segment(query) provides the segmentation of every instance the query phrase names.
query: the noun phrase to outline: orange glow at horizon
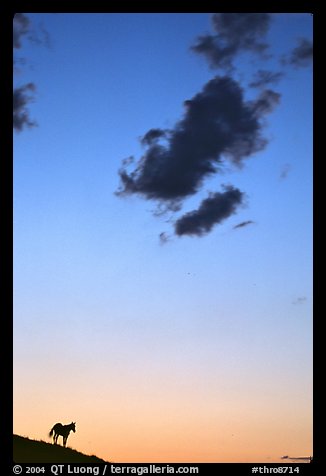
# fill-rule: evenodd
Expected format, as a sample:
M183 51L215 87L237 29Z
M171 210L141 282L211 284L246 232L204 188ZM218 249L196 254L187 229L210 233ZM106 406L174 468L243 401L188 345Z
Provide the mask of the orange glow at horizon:
M278 462L283 454L297 454L307 456L312 455L311 415L300 410L300 401L280 400L280 389L275 389L273 393L257 392L256 397L246 392L242 394L212 386L209 393L206 388L195 386L191 389L189 380L182 383L164 381L164 385L157 379L152 381L152 386L147 387L141 378L133 382L105 383L99 388L85 383L61 395L53 387L49 393L40 381L17 395L13 433L50 442L47 433L56 422L69 423L76 420L76 434L71 433L68 439L68 446L90 455L95 455L108 461L119 463L133 463L232 462ZM302 408L310 407L305 401Z

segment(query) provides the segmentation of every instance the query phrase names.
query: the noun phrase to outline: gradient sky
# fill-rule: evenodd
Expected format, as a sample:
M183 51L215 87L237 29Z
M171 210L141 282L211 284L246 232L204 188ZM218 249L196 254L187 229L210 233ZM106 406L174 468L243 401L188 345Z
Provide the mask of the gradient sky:
M30 117L38 126L14 132L14 433L50 442L47 434L55 422L77 422L75 434L70 435L67 446L116 462L278 462L282 455L303 456L312 455L312 69L279 62L297 46L300 38L312 39L312 16L308 14L273 14L267 38L272 56L265 61L240 53L232 77L240 82L246 100L254 100L258 90L247 87L259 68L285 73L278 83L270 86L282 96L276 108L265 119L263 133L268 141L266 148L248 158L241 168L228 164L221 173L206 179L197 195L185 200L183 212L196 209L208 193L220 190L222 184L232 184L246 193L246 204L204 236L174 236L172 223L181 215L176 212L154 217L155 203L137 195L117 196L122 160L132 155L138 160L144 152L139 140L150 128L173 128L185 112L184 101L193 98L218 72L210 67L204 57L190 50L200 35L213 33L210 14L27 14L31 36L23 35L14 81L17 87L31 82L35 84L34 100L27 105Z

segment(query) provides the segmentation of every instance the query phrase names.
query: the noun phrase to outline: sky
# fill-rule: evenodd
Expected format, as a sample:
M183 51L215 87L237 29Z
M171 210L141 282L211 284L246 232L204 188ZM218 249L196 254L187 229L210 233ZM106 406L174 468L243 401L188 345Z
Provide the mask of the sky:
M68 14L22 13L14 18L14 43L14 434L49 441L48 433L54 424L76 422L76 433L69 436L68 447L115 462L279 462L284 455L299 457L312 455L312 44L313 16L309 13L267 14L178 13Z

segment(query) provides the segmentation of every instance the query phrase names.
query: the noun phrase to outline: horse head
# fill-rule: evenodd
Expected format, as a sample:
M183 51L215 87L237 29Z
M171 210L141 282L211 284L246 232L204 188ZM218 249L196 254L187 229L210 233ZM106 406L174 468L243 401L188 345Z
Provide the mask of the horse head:
M75 428L76 422L72 422L70 425L73 432L76 432L76 426Z

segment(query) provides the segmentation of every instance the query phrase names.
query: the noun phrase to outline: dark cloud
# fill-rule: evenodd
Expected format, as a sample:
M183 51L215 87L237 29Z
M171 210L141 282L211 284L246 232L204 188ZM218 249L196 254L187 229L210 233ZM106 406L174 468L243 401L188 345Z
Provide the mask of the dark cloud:
M263 90L256 100L252 102L252 107L258 117L261 117L273 111L280 101L281 95L273 90L267 89L268 90Z
M161 232L159 236L161 246L162 245L163 245L170 241L170 237L164 232Z
M51 43L49 34L42 24L40 24L34 28L28 17L23 13L16 13L13 20L13 49L20 49L22 46L22 40L25 38L31 42L35 44L50 47Z
M30 82L22 86L13 88L13 129L19 132L22 131L24 127L32 127L36 125L36 123L30 119L29 112L26 106L34 99L32 94L35 90L35 84ZM30 21L26 15L22 13L16 13L13 20L13 50L22 48L22 41L24 37L29 36L31 27ZM18 58L14 55L14 66L16 67L17 64L24 65L26 62L25 58Z
M175 212L180 210L186 198L195 194L201 189L205 180L214 175L222 172L227 162L240 167L244 164L245 160L266 147L267 141L262 131L266 124L264 117L272 111L280 102L280 94L266 87L279 81L284 73L259 69L249 86L260 90L256 99L249 101L244 99L244 94L241 85L228 75L215 77L205 84L201 91L184 102L185 109L182 118L171 129L152 128L139 139L145 151L137 162L134 158L124 161L119 171L120 185L116 194L120 196L136 194L146 199L155 201L157 205L156 217L168 211ZM271 15L264 13L215 13L212 18L214 33L199 37L192 50L205 56L212 67L231 71L234 67L233 62L240 53L248 52L266 60L269 45L264 41L271 22ZM174 230L177 236L188 235L200 236L207 233L216 225L235 213L243 201L244 193L229 185L223 192L211 193L200 205L197 209L185 214L174 222ZM161 233L160 239L162 245L169 240L165 233ZM254 222L248 221L237 224L234 228L244 227Z
M291 165L289 164L284 164L284 165L281 171L280 175L280 179L284 180L285 179L287 178L289 173L291 169Z
M15 88L13 92L13 127L17 132L21 131L25 127L31 127L36 126L36 122L31 120L27 109L27 105L33 100L33 95L31 95L35 90L35 86L32 82L19 87Z
M154 128L150 130L141 138L141 142L143 146L149 145L156 144L160 138L164 138L167 136L168 132L167 130L163 130L158 128Z
M258 70L255 74L253 80L249 85L249 87L254 88L263 88L270 84L274 84L278 83L280 79L284 76L284 72L274 72L266 70Z
M308 66L312 63L313 55L313 43L309 40L305 38L298 39L298 46L292 50L292 52L287 56L283 56L281 62L286 65L287 64L291 65L295 67L304 67Z
M125 163L119 171L121 182L117 195L140 194L145 198L163 202L170 208L175 208L185 198L197 192L202 185L204 179L218 172L225 160L240 165L243 160L264 148L267 142L263 137L261 120L264 115L272 110L279 100L279 95L271 91L265 91L254 101L245 101L240 85L229 76L212 78L202 90L191 99L186 101L184 117L171 130L151 129L140 139L146 150L132 172L128 172Z
M26 58L17 57L17 53L14 51L21 48L23 39L26 38L32 43L45 46L50 47L50 38L48 33L42 24L38 26L38 28L34 29L28 17L23 13L16 13L13 20L13 40L14 56L13 60L14 66L14 72L20 71L20 69L17 65L21 66L26 64ZM33 96L31 93L35 91L35 84L31 82L19 87L14 87L13 94L13 128L17 131L22 131L24 127L31 127L36 126L36 122L30 119L29 112L26 106L33 100Z
M27 16L22 13L16 13L13 20L13 47L17 49L21 48L22 44L22 38L29 33L30 29L30 22Z
M242 228L251 224L254 224L255 222L251 220L246 220L248 221L244 221L234 226L233 229L235 229Z
M212 68L219 68L229 70L233 69L233 60L238 54L246 51L257 54L261 57L265 55L269 45L263 39L269 29L271 17L268 13L215 13L212 18L213 27L216 33L212 35L205 35L198 37L197 42L191 49L195 52L204 55Z
M226 187L224 192L211 193L208 198L204 199L198 209L187 213L180 218L175 223L175 232L178 236L187 235L192 235L201 236L209 232L213 227L215 225L220 223L231 215L235 213L237 208L243 201L244 194L238 189L231 186Z

